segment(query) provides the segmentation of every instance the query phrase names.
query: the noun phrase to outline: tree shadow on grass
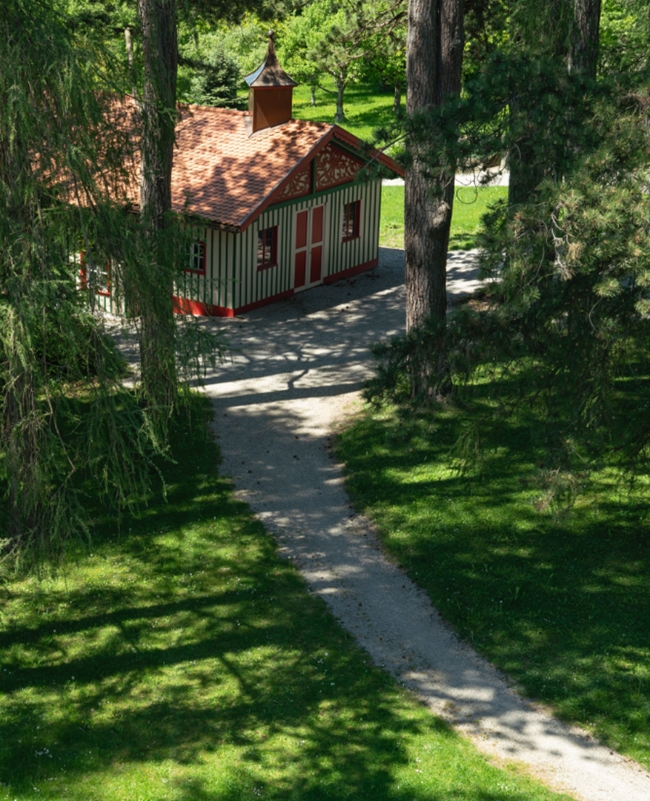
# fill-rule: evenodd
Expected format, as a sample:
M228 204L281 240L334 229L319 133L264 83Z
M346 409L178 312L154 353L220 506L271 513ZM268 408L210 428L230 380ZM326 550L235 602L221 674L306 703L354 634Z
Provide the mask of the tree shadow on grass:
M513 678L526 695L551 704L563 718L593 725L603 741L650 765L650 641L647 634L650 615L650 563L646 497L630 496L607 482L576 503L569 513L560 508L544 510L538 503L544 494L542 477L553 441L537 423L523 416L481 430L484 457L479 469L463 474L451 470L450 456L458 439L460 415L412 418L362 419L342 438L340 453L349 468L348 487L361 506L371 509L390 551L429 595L433 603L464 638ZM488 382L481 391L487 399L495 390Z
M81 554L62 580L39 584L34 581L16 582L4 595L5 628L0 635L3 662L0 674L0 780L11 798L79 799L124 797L182 801L227 801L260 796L286 801L358 798L429 801L511 801L519 796L515 789L493 792L495 774L441 722L414 706L384 673L376 669L335 622L320 599L310 597L292 567L277 559L275 544L230 493L229 484L215 476L213 446L196 436L200 428L183 430L175 464L167 465L168 501L152 498L139 520L129 520L116 547L109 524L96 536L92 554ZM459 776L473 760L481 777L461 790L445 791L436 784L403 779L412 759L414 741L435 742L441 754L431 775L445 774L448 784L458 778L446 763L459 761Z
M307 596L303 583L287 564L278 560L274 543L230 494L228 483L214 476L215 452L197 428L184 430L174 464L167 464L168 501L152 498L139 520L129 520L116 547L109 522L96 534L92 554L82 554L59 581L15 583L4 593L5 623L0 638L3 661L0 676L0 780L11 798L111 798L129 788L132 797L201 801L264 797L282 799L438 799L436 791L397 788L396 775L409 764L409 742L424 736L461 748L447 726L411 705L384 673L373 667L330 616L321 600ZM453 798L507 801L513 794L469 791ZM163 786L161 777L171 764L173 775Z

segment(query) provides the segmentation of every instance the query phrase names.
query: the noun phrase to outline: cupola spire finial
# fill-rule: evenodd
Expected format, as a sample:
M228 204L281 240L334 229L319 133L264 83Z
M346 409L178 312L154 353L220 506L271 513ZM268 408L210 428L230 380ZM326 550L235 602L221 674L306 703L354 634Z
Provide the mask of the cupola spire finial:
M252 132L284 123L290 120L292 115L292 90L297 84L291 77L284 72L278 61L275 50L274 31L269 29L268 36L268 50L264 61L260 67L251 74L246 76L245 80L249 87L249 119Z

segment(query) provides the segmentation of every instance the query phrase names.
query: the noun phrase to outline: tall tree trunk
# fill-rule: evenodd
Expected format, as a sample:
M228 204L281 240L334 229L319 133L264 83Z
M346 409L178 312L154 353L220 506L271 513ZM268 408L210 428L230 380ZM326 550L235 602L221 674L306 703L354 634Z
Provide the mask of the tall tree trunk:
M146 232L152 261L150 273L151 292L144 293L140 300L141 326L140 343L142 378L145 397L152 408L163 412L172 406L176 395L175 330L172 301L173 281L173 267L169 261L171 255L163 246L163 235L171 208L171 177L175 137L178 54L176 8L176 0L138 0L138 11L142 32L142 45L144 64L144 80L141 113L142 120L140 209L141 223Z
M345 80L345 76L341 74L337 79L336 82L337 95L336 104L335 122L341 122L345 121L344 106L344 93L346 84Z
M574 0L574 24L572 34L570 65L570 71L593 80L596 76L598 57L599 31L601 11L601 0Z
M401 105L401 101L402 89L400 85L396 83L394 86L394 98L392 110L394 114L399 113Z
M454 189L454 176L441 173L433 179L430 175L421 145L412 140L408 143L413 162L406 172L405 200L406 327L408 332L430 318L437 321L441 329L439 363L444 360L444 330L446 314L446 267ZM406 109L408 116L424 112L442 103L448 95L457 95L460 89L463 43L463 0L409 0L407 47L407 92ZM417 385L424 377L414 377L414 393L421 389Z
M527 202L544 177L543 167L536 157L534 141L519 141L516 146L510 153L508 159L509 178L508 187L508 205L513 206ZM527 114L526 110L521 108L517 100L513 99L510 104L510 117L513 122L516 117L520 118Z

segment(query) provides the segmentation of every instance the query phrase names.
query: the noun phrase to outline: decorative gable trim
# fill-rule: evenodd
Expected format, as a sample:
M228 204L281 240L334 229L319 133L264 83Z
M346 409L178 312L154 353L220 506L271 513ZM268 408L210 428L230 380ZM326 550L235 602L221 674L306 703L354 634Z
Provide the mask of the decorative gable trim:
M363 162L330 143L327 147L322 150L316 157L316 191L322 191L352 181L363 166Z
M328 144L334 136L335 126L332 126L316 144L312 148L279 183L256 208L251 211L241 222L239 227L241 231L245 231L263 212L267 207L276 203L281 202L279 196L292 181L296 175L309 166L314 156Z
M328 147L335 137L348 148L359 151L364 146L358 138L334 124L312 148L258 205L239 223L239 230L243 232L271 205L272 205L305 195L282 196L298 175L310 170L311 162ZM328 157L329 161L323 160L322 181L335 180L328 187L334 187L352 181L355 175L365 164L362 155L357 159L342 149L335 146L336 154ZM372 151L372 157L377 160L396 174L403 177L404 169L389 157L380 152ZM342 177L343 171L354 173L349 177L336 182L335 175ZM313 191L324 191L325 187L319 184L317 180Z
M312 174L311 163L309 163L293 176L293 177L278 196L276 202L284 201L310 194L312 190Z

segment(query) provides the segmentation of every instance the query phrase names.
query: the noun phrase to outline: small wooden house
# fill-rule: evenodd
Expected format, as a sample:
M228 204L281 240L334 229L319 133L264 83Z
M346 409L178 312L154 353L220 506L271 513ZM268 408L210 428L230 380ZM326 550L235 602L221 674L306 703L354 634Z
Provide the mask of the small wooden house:
M260 68L246 78L249 88L249 112L198 106L183 107L178 127L172 179L173 210L203 221L197 230L183 278L175 288L176 311L200 315L233 316L321 284L333 282L377 266L381 191L381 180L353 181L369 159L357 138L336 125L291 119L294 81L280 68L271 37L266 58ZM373 156L397 175L402 169L384 154ZM99 301L109 311L112 304L107 282Z

